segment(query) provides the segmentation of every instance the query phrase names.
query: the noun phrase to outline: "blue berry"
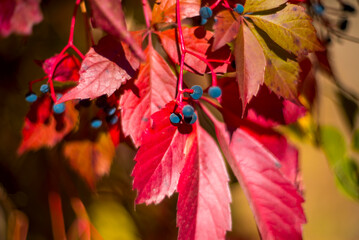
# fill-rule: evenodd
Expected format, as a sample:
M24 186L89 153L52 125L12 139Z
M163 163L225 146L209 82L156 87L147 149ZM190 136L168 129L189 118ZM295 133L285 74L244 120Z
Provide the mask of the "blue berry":
M172 113L171 112L170 119L171 123L176 124L180 122L181 120L181 116L180 114Z
M212 16L212 12L211 8L207 7L201 7L200 12L199 12L201 17L204 19L207 19L211 17Z
M204 18L201 18L201 25L205 25L206 24L208 20Z
M99 119L96 118L92 120L91 123L91 127L96 129L100 127L101 127L102 123L103 122Z
M325 9L323 5L316 3L314 4L313 5L313 9L316 14L321 15L323 14Z
M54 104L53 106L53 110L55 114L60 114L64 112L66 107L64 103L60 103L58 104Z
M234 9L233 10L239 14L242 14L244 10L244 8L242 4L236 4Z
M202 94L203 94L203 90L201 86L197 85L192 86L191 88L193 91L194 92L189 95L194 99L197 100L200 98L201 98Z
M194 113L194 108L190 105L185 105L182 110L183 116L186 117L191 117Z
M184 121L189 124L194 124L196 122L197 118L197 117L196 113L192 113L194 114L190 117L186 117L185 116Z
M115 115L111 116L108 120L109 124L112 125L116 124L117 123L119 118L118 117L117 115Z
M30 92L26 94L25 99L26 101L32 103L36 101L37 99L37 95L35 93L31 92Z
M217 86L214 86L210 87L208 91L209 95L213 98L217 98L221 96L222 92L220 88Z
M112 115L116 112L117 108L116 110L116 107L112 107L108 109L107 109L106 113L107 111L107 115L111 116Z
M40 91L43 93L47 93L49 90L49 86L46 84L42 84L40 88Z

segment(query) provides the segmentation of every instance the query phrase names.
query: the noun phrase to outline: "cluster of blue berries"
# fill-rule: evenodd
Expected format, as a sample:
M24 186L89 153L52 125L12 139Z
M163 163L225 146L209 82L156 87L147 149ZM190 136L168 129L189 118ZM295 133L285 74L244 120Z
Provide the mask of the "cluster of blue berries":
M201 23L201 25L202 25L206 24L209 18L211 18L213 13L211 8L206 6L205 7L201 7L200 10Z
M64 103L60 103L58 104L54 104L52 108L53 108L53 112L56 114L62 114L65 110L66 107ZM30 103L33 103L37 101L38 97L34 92L31 91L27 93L25 97L25 100ZM42 84L40 87L40 92L44 93L45 94L49 92L49 86L46 84ZM62 96L62 94L56 94L57 100L61 98Z
M195 100L197 100L202 97L203 93L203 90L201 86L195 85L190 88L194 91L189 95ZM216 98L220 97L222 93L221 89L217 86L213 86L208 89L208 93L212 98Z
M182 114L180 113L171 113L170 118L171 123L176 124L180 123L183 118L184 123L190 124L194 124L196 122L197 118L197 116L195 112L194 113L194 108L190 105L185 105L182 110Z
M114 125L118 122L119 118L116 114L117 110L117 107L115 106L110 106L108 102L107 101L107 97L108 96L104 95L98 98L97 97L96 103L95 101L97 107L101 108L106 114L106 122L110 125ZM97 129L101 127L103 122L102 120L97 117L96 117L91 120L91 127L95 129ZM83 104L86 104L87 106L87 102ZM81 100L84 101L86 100Z

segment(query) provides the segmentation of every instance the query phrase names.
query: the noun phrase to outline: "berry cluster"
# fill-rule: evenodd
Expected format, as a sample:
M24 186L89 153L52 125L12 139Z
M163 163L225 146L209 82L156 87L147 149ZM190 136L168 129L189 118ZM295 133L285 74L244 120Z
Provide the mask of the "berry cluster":
M200 13L199 11L201 18L201 25L202 25L206 24L209 18L211 18L213 13L211 8L206 6L200 8Z
M103 111L106 115L105 119L107 123L111 126L111 125L115 125L118 122L119 118L117 114L117 108L116 104L112 102L110 98L109 100L106 95L100 96L102 97L97 98L95 103L98 108L102 109L102 110L98 115L102 115ZM91 121L91 127L95 129L97 129L101 127L103 123L103 121L98 117L94 117ZM85 102L81 104L88 104L88 102ZM81 100L84 101L86 100Z

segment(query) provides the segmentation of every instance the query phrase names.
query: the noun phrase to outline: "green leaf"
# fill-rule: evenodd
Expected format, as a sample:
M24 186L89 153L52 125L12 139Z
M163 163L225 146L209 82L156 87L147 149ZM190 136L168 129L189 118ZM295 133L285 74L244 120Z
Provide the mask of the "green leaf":
M321 142L322 147L330 165L333 168L341 164L341 162L345 160L347 151L346 142L343 135L340 132L337 128L330 126L322 126L320 130Z
M296 102L298 94L297 89L299 70L300 68L298 62L289 53L284 50L273 41L269 37L264 31L256 27L252 24L248 23L248 27L250 28L252 32L259 42L263 49L264 53L266 57L265 82L269 89L276 93L277 95Z
M334 170L336 178L336 181L341 190L348 195L353 198L357 200L359 200L359 169L357 164L353 159L347 158L344 160L339 164L335 166Z
M247 15L255 24L257 26L268 34L270 38L287 51L299 56L308 54L310 52L324 50L317 38L315 29L311 22L311 18L305 13L305 9L299 5L288 4L286 7L274 14L266 15Z
M244 7L244 13L256 12L260 11L269 10L278 7L283 4L287 2L287 0L246 0Z
M359 153L359 129L356 129L354 132L352 140L352 146L353 150Z

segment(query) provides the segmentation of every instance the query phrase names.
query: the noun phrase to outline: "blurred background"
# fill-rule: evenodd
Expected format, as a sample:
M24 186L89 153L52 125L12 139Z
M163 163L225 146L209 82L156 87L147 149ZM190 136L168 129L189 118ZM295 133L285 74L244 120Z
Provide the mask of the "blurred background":
M110 174L99 181L96 191L89 189L86 184L69 166L65 158L61 156L61 144L50 150L44 149L37 152L30 152L18 157L16 151L21 140L21 130L25 116L31 105L24 101L29 81L43 77L43 70L33 61L46 59L61 51L67 42L74 0L57 1L43 0L41 4L44 20L34 27L32 35L27 37L12 35L4 39L0 39L0 124L1 128L0 141L0 240L5 239L8 233L16 233L12 239L18 239L27 232L27 239L53 239L53 232L58 226L51 227L50 208L58 209L60 200L67 234L76 236L74 222L89 219L103 239L176 239L177 234L176 223L176 196L164 200L161 204L148 206L140 205L135 208L133 203L136 195L131 186L132 181L131 174L135 152L133 148L122 142L116 150L116 156L112 164ZM299 151L306 200L304 207L308 222L304 227L304 239L315 240L359 240L359 204L345 195L337 188L333 174L322 151L308 143L292 138ZM330 46L330 57L333 67L344 87L359 96L359 44L343 40L332 39ZM343 113L343 108L337 97L338 88L325 74L317 73L319 95L316 118L320 123L332 125L339 128L349 143L351 136L351 132ZM234 182L231 186L233 200L232 205L233 230L227 234L227 239L248 240L259 239L253 216L239 184ZM75 35L75 43L84 54L87 50L84 27L81 14L78 14ZM123 0L128 16L136 16L135 22L129 22L130 27L136 27L142 20L142 14L135 11L139 5L139 1ZM357 14L349 20L347 34L359 37L359 18ZM102 33L94 32L95 38L99 39ZM335 0L325 2L335 7ZM354 121L354 126L358 127L358 117ZM359 157L353 153L357 160Z

